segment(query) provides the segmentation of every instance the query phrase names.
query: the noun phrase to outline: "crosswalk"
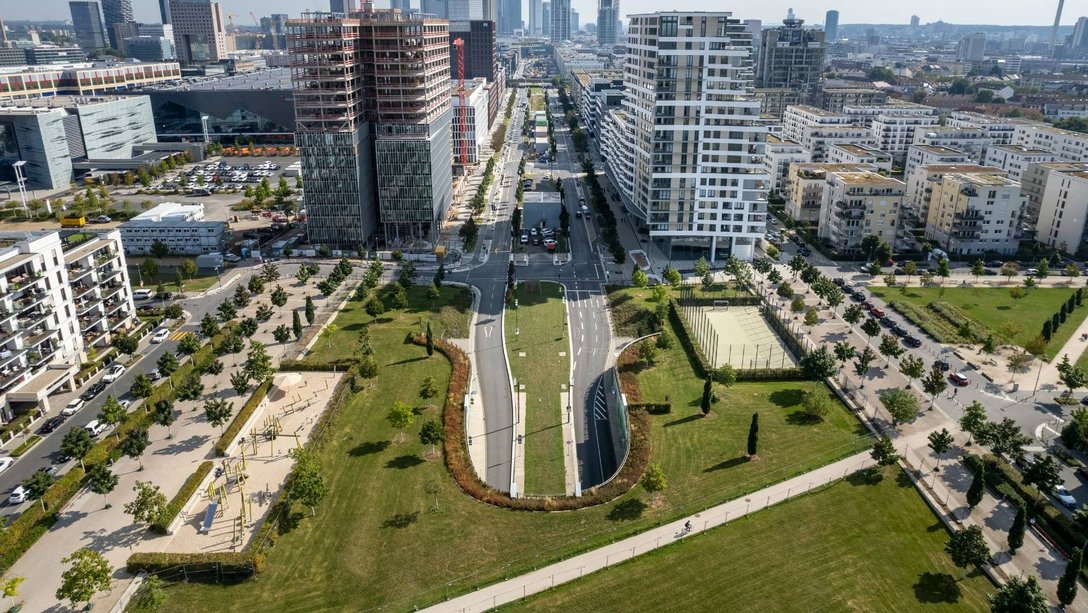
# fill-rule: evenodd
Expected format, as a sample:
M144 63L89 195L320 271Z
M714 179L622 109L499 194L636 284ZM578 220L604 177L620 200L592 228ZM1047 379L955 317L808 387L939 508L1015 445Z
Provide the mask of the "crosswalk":
M169 336L169 340L179 341L189 333L181 329L178 329Z

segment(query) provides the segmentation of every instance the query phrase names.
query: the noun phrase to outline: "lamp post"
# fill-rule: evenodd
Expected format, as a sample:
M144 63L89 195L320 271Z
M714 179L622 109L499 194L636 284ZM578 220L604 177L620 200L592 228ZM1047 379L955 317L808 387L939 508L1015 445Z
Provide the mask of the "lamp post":
M21 200L25 214L29 214L28 210L26 188L26 178L23 172L23 166L27 163L24 159L11 164L15 172L17 186L20 194Z

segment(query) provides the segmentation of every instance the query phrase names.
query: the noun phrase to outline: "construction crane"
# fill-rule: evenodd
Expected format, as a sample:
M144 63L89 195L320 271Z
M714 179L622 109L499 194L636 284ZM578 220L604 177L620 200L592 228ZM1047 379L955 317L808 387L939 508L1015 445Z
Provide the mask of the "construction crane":
M237 25L235 25L233 21L233 17L239 16L235 13L227 13L228 25L228 31L234 34L238 34L238 29Z
M467 107L464 74L464 40L458 37L453 43L457 51L457 61L458 79L457 94L459 101L459 114L461 122L462 135L460 156L463 175L468 176L468 154L467 150L468 122L468 111Z

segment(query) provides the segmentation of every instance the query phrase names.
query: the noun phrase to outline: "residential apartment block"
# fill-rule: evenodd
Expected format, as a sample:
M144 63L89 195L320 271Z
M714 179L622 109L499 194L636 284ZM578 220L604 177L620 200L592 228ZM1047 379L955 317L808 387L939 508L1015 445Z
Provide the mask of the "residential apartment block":
M869 127L856 125L850 117L844 114L831 112L809 105L795 105L787 108L783 118L783 137L800 144L811 153L813 163L827 161L828 148L832 145L845 144L876 146L877 143Z
M1017 126L1020 122L1014 119L1004 118L965 111L954 111L946 118L946 127L977 129L985 131L988 137L994 145L1002 145L1013 144Z
M785 140L773 135L768 135L764 160L765 171L770 178L769 188L771 193L776 194L783 190L787 180L791 164L800 163L807 163L811 161L811 155L801 145L792 141Z
M939 164L916 166L910 174L906 175L906 196L904 202L902 217L909 220L918 227L924 227L928 220L930 201L935 185L940 184L946 174L958 173L963 175L970 174L998 175L1007 176L1006 172L997 168L968 163L966 164Z
M1088 172L1088 162L1051 162L1047 163L1030 163L1021 178L1022 191L1027 198L1025 219L1033 228L1039 218L1044 194L1049 180L1055 173L1059 174L1082 171Z
M874 88L826 87L819 91L815 105L820 108L833 113L841 113L846 106L858 106L881 105L885 104L889 98L887 92Z
M480 162L482 150L485 144L489 128L489 104L487 83L486 79L479 78L466 83L466 102L464 111L462 111L460 98L456 95L457 89L456 84L451 84L451 98L453 106L452 131L453 160L457 164L461 164L461 157L463 152L469 164L475 165Z
M804 222L819 223L821 209L823 209L828 172L857 172L874 171L875 167L865 164L796 163L789 164L787 178L783 187L786 201L786 213L794 220Z
M833 251L840 253L857 253L861 248L861 240L868 236L874 236L895 248L899 216L905 189L902 181L870 171L827 172L825 190L817 235L828 244Z
M921 105L897 101L896 104L856 106L844 106L843 113L855 123L868 126L877 147L893 156L898 164L905 163L908 148L914 141L916 132L939 125L939 118L935 108Z
M995 144L988 131L980 128L938 127L930 127L923 131L916 131L914 145L927 145L943 147L959 151L968 155L972 161L977 163L981 162L988 147ZM908 166L910 163L910 152L908 148Z
M920 166L937 165L966 164L978 162L965 152L940 145L929 145L913 144L908 147L906 162L904 166L904 176L910 176L914 169Z
M821 81L825 56L823 31L804 27L804 20L796 19L791 8L781 27L765 28L760 33L758 60L755 77L755 85L760 88L780 88L799 92L803 103L812 104L816 101Z
M1036 227L1036 240L1043 244L1068 254L1082 254L1088 250L1088 237L1085 233L1088 216L1088 170L1055 168L1050 170L1042 196Z
M828 148L827 162L831 164L868 164L878 171L891 172L893 160L891 155L871 146L851 144L836 144Z
M947 173L933 187L928 212L925 235L949 254L961 256L981 255L988 253L1012 254L1016 252L1020 238L1019 225L1027 199L1021 192L1021 184L1001 173L990 174L978 173Z
M1031 163L1043 163L1064 161L1060 155L1044 149L1035 149L1017 145L1002 145L988 148L983 163L988 166L1001 168L1009 172L1010 178L1019 181Z

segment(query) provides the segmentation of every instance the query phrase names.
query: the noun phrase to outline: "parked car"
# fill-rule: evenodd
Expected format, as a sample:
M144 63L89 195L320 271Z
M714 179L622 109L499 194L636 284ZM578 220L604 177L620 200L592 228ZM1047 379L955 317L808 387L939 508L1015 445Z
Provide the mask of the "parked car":
M118 364L111 366L107 372L102 378L101 382L112 383L119 379L126 371L125 366Z
M941 370L946 372L950 370L950 364L945 360L937 360L935 363Z
M172 292L166 291L156 294L155 298L159 300L169 300L173 298Z
M133 292L132 296L134 300L143 300L150 299L154 295L154 291L150 289L138 289Z
M85 401L90 401L101 393L107 386L107 382L100 381L95 384L80 396Z
M1065 506L1070 509L1075 509L1077 505L1077 501L1076 500L1064 485L1059 485L1054 492L1054 496Z
M159 369L156 368L149 372L147 376L153 381L157 381L161 379L163 375L162 374Z
M870 309L869 313L874 317L882 320L887 319L885 312L883 309L874 306L874 307ZM890 324L890 318L888 321Z
M952 374L948 377L949 381L954 385L958 387L964 387L969 385L970 381L967 376L962 373L957 372Z
M73 415L85 406L86 401L77 397L72 400L62 409L61 414L64 416L69 416Z
M241 261L241 257L237 255L231 253L227 253L223 255L225 261L229 262L234 263Z
M17 485L12 491L9 496L8 501L9 504L16 505L21 504L27 500L27 489L22 485Z
M152 337L151 342L157 344L164 342L168 338L170 334L170 330L166 328L159 328Z
M908 336L903 339L903 343L909 347L916 348L921 346L921 340L916 337L912 336Z
M894 335L901 338L905 338L910 333L906 330L897 324L891 327L890 330Z
M895 326L895 322L888 316L884 315L879 318L879 322L881 326L885 327L890 329ZM875 311L880 309L874 309Z
M96 419L97 420L93 420L84 427L89 432L92 437L97 437L108 428L108 424L107 424Z
M10 457L0 457L0 472L4 471L14 464L15 460Z
M89 219L90 223L98 224L105 223L110 223L112 220L112 218L106 215L100 215Z
M66 419L62 416L55 416L50 418L44 422L41 428L41 432L44 434L50 433L56 430Z

